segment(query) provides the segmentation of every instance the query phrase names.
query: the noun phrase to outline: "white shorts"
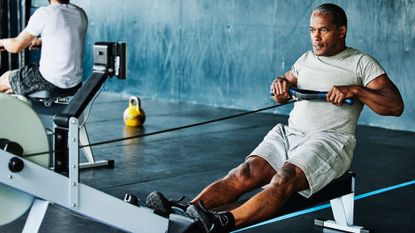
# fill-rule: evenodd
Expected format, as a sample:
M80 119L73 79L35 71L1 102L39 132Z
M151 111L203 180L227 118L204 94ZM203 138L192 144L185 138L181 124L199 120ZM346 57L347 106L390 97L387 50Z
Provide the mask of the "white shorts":
M305 134L282 124L278 124L271 130L268 133L257 147L247 158L254 155L261 157L267 161L275 170L279 169L287 162L297 166L303 171L308 181L309 189L298 192L307 198L320 190L328 184L334 179L339 177L345 173L350 167L356 142L355 136L335 131L330 131L314 132Z

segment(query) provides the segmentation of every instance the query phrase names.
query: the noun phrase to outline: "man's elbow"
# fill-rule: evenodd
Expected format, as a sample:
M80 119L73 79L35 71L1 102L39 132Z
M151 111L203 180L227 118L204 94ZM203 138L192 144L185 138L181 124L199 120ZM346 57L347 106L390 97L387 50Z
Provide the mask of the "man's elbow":
M377 113L381 114L379 115L388 116L393 116L397 117L401 116L404 110L404 107L403 102L402 104L396 105L395 105L392 107L385 107Z
M399 101L398 99L394 105L395 106L394 111L394 116L398 117L401 116L404 110L404 103L401 97L400 96Z
M397 107L394 113L394 116L398 117L401 116L404 110L404 105L403 103L398 107Z

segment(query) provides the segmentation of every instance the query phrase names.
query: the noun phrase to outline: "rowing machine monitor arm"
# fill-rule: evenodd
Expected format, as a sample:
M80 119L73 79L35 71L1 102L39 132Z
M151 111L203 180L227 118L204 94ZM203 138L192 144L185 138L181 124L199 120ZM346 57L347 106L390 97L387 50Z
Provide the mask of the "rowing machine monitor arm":
M66 107L60 114L55 115L54 119L55 127L55 158L54 167L55 171L64 174L68 173L67 160L68 162L67 139L67 134L69 126L69 121L72 117L79 119L96 94L101 88L108 77L116 76L119 79L126 79L127 61L127 48L126 43L110 42L98 42L94 44L93 52L94 64L92 73L72 99L70 103Z
M69 105L65 108L61 114L56 115L54 121L56 125L63 127L68 127L69 118L74 117L78 118L82 113L108 77L116 76L119 79L126 79L126 69L127 65L126 56L126 43L108 42L97 42L94 46L93 53L94 61L93 72L73 98Z

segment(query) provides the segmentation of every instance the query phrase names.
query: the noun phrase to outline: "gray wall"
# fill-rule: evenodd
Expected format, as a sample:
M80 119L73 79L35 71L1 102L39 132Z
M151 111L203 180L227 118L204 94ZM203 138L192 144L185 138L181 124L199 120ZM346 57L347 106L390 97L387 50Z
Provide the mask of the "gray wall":
M268 87L273 78L289 69L298 57L311 48L308 30L310 11L324 1L294 0L290 1L276 0L101 0L94 1L77 0L72 2L84 8L89 18L89 24L84 63L88 74L92 67L91 49L94 41L127 41L129 49L129 58L128 79L124 81L110 80L106 86L106 91L117 92L145 97L162 98L225 107L249 110L272 105ZM415 0L346 0L333 2L343 7L348 15L349 25L347 44L371 55L378 60L401 91L406 105L404 114L399 118L378 116L365 107L360 120L360 124L396 129L415 131L414 87L415 59ZM274 110L287 115L289 107ZM46 1L33 1L34 5L44 5Z

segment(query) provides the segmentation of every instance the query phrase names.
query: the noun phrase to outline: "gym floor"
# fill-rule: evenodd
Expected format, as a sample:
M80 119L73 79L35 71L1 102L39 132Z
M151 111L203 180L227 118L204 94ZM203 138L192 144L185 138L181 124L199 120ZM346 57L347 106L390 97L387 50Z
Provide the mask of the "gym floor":
M268 113L256 113L240 117L180 130L96 146L92 147L96 159L115 159L115 168L99 168L84 170L80 173L81 182L121 199L126 192L144 198L152 191L157 190L172 198L178 198L185 194L187 201L197 194L200 190L211 182L223 176L232 168L242 162L261 140L266 133L278 122L287 123L287 117ZM352 165L350 170L356 173L356 194L359 199L355 203L355 224L371 229L378 233L396 233L413 232L415 215L415 187L414 183L415 173L415 133L362 126L357 129L357 144ZM86 125L92 143L154 132L241 113L242 111L158 100L142 99L142 106L147 116L144 127L139 129L123 127L122 114L128 103L128 98L114 94L102 93L94 103ZM40 229L42 233L71 232L122 232L111 227L75 214L60 206L50 205ZM248 233L259 232L288 232L292 233L335 232L314 226L314 219L332 219L330 208L324 209L259 225L240 231ZM14 233L22 230L26 217L25 214L15 221L0 228L0 232ZM104 210L111 211L111 206L96 206Z

